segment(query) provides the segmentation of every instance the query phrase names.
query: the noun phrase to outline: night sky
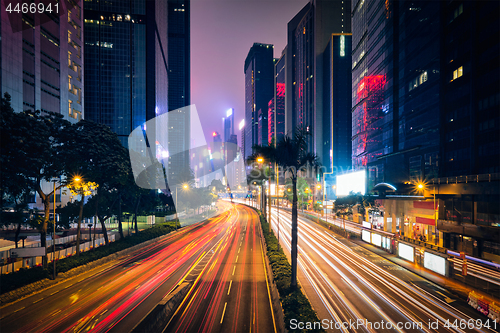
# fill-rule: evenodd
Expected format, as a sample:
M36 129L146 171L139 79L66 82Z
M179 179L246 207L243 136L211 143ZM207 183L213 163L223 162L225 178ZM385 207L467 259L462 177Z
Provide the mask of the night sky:
M235 108L235 132L238 136L238 145L241 141L238 124L244 117L244 61L251 46L256 42L274 44L274 57L278 58L286 45L287 24L309 0L191 0L191 7L191 103L196 105L206 138L210 140L212 131L222 132L222 118L228 108Z

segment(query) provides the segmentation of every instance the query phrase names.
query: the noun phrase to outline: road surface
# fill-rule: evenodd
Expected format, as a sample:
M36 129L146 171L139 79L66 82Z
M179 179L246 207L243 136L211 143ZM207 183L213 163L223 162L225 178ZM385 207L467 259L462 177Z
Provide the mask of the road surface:
M483 316L442 288L383 258L362 247L334 234L309 220L299 217L298 227L299 281L321 320L325 320L329 332L339 332L334 327L339 327L342 332L489 332L495 331L484 327L485 324L494 327L495 323ZM291 213L280 211L280 242L289 257L290 251L290 243ZM275 209L273 209L272 227L276 234L278 228L278 223ZM284 323L287 328L298 323Z
M250 313L256 314L254 328L267 327L260 332L268 332L273 325L261 258L262 254L256 228L256 214L241 206L237 209L224 202L228 209L217 218L184 228L123 258L118 259L17 302L1 307L0 322L0 332L130 332L179 282L202 275L196 287L208 302L229 303L226 310L224 326L234 324L238 329L250 323ZM229 277L233 277L232 295L225 297L221 295L228 292L225 282ZM218 316L215 309L209 315ZM235 271L228 272L230 266ZM212 331L218 330L214 325Z
M213 252L211 259L196 280L192 288L165 331L172 332L254 332L270 333L276 332L276 325L274 321L264 260L264 252L262 248L259 217L254 210L238 204L236 221Z

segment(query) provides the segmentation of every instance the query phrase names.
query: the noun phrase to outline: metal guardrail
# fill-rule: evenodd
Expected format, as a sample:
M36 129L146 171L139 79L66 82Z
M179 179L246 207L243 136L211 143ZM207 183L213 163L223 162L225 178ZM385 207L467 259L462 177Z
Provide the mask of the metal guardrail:
M500 173L494 173L492 174L469 175L467 176L445 177L432 179L430 181L431 184L452 184L463 183L484 182L488 182L500 180Z
M403 236L399 237L399 240L414 244L415 245L422 246L441 253L446 253L447 249L443 247L437 246L439 245L434 245L429 243L417 240Z

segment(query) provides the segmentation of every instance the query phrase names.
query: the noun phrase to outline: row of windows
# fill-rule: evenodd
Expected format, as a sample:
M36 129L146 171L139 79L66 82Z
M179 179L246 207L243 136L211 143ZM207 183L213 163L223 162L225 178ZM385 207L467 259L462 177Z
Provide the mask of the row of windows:
M469 115L469 107L470 106L466 105L465 106L458 108L446 114L446 118L447 122L450 122L457 121L457 120Z
M496 106L500 104L500 93L495 94L491 95L490 96L480 100L478 103L478 109L481 110Z
M451 78L450 82L462 76L463 74L463 66L460 66L460 67L453 71L452 76L452 80Z
M40 29L40 34L46 38L52 43L56 46L59 47L60 42L59 38L56 37L48 31L42 27Z
M478 155L481 156L499 155L500 149L500 144L498 141L494 141L483 145L480 145L478 151Z
M409 87L409 91L410 91L416 88L428 80L428 76L427 71L426 71L422 73L417 77L411 81L410 80Z
M496 128L495 127L495 119L492 119L484 121L480 123L479 124L479 131L485 131Z
M60 96L57 95L42 88L41 87L41 91L54 97L58 99L60 99Z
M470 158L469 149L465 148L461 149L460 149L453 151L447 152L446 154L446 158L448 162L452 162L456 161L465 160Z

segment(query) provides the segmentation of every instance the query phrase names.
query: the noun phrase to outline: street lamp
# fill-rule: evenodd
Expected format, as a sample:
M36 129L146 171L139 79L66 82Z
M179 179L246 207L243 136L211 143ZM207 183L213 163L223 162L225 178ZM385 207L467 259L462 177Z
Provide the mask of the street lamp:
M437 226L437 219L438 213L436 205L436 186L433 185L433 200L434 220L435 224L434 225L435 231L434 229L435 235L435 239L434 237L435 245L438 245L439 239L439 232ZM418 182L416 185L417 191L421 191L425 198L425 190L427 186L428 185L423 182Z

